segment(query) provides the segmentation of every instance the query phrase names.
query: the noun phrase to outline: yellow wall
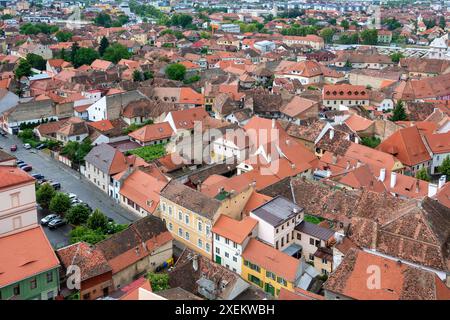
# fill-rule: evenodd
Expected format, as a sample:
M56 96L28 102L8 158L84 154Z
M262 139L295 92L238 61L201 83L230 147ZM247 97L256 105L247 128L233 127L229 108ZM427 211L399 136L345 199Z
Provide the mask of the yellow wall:
M173 236L174 238L195 251L210 259L211 259L212 245L212 236L206 236L206 227L208 223L212 226L212 221L198 214L188 210L162 197L161 196L160 207L160 217L166 221L166 226ZM198 222L202 221L202 232L198 232ZM189 215L189 224L185 224L185 214ZM203 244L203 249L198 247L198 241L200 238ZM178 231L180 227L183 231L183 237L180 237ZM182 220L179 220L178 211L182 211ZM189 240L185 240L185 233L189 232ZM206 244L209 244L210 252L206 252ZM169 214L169 206L172 206L172 215ZM166 211L163 210L163 202L166 206ZM172 223L172 229L169 228L169 223Z
M288 285L284 286L275 280L266 276L266 270L260 266L260 272L259 272L248 267L244 264L245 259L242 259L242 266L241 277L248 282L254 285L257 285L249 279L249 275L252 275L260 279L261 283L260 287L265 291L266 287L266 283L268 283L274 287L274 291L275 297L278 297L280 289L284 288L294 293L294 284L286 280Z

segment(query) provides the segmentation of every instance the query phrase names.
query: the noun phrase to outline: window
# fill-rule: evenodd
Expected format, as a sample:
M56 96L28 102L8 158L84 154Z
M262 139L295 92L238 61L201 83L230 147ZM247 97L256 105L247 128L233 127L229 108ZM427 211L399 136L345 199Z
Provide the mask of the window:
M164 203L162 203L162 211L165 212L166 210L166 204Z
M220 254L220 248L216 247L216 250L215 250L217 254Z
M310 238L310 245L314 245L315 244L315 240L312 238Z
M300 240L301 240L301 234L299 233L297 233L297 239Z
M328 273L328 271L324 269L321 269L322 274L327 275Z
M208 243L206 243L205 247L207 252L210 252L210 244Z
M225 252L225 257L228 258L229 258L229 253L227 252Z
M13 288L13 294L16 296L20 295L20 287L21 286L17 285Z
M184 218L182 218L182 213L180 210L178 213L178 218L180 221Z
M236 248L237 248L237 243L233 242L233 247Z
M315 246L318 247L320 247L320 240L316 240L315 242Z
M53 280L53 272L47 272L46 276L47 282L47 283L51 283Z
M287 282L284 278L278 277L277 278L277 282L284 286L287 286Z
M237 257L235 256L233 256L233 261L236 262L237 262Z
M36 278L33 278L30 282L30 289L32 290L37 288L37 282Z
M267 277L273 280L276 280L276 278L275 274L271 273L273 272L266 271L266 277Z
M229 240L229 239L228 240L226 237L225 242L228 246L230 241Z
M322 263L325 264L327 264L327 260L326 259L322 259Z
M220 236L217 234L215 234L215 239L218 241L220 241Z
M185 223L188 224L189 224L190 221L189 216L187 213L185 216Z
M172 223L169 222L169 230L172 231L173 227Z
M198 239L198 247L202 248L203 247L203 243L202 239Z
M313 254L309 254L309 260L314 260L314 255Z
M181 238L183 235L183 231L180 227L178 230L178 234Z
M169 215L171 216L172 214L172 208L170 205L168 208Z
M202 222L200 221L198 221L198 231L202 232Z
M208 226L206 226L205 229L206 234L209 235L210 233L210 227Z

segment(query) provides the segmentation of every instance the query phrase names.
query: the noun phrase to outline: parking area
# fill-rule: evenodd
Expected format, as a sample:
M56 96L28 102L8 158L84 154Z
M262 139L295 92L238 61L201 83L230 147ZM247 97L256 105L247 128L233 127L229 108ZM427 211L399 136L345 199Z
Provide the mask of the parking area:
M14 155L19 159L32 166L32 170L30 174L38 173L44 175L46 179L61 183L61 191L76 194L79 199L86 203L93 209L98 208L107 216L113 219L116 223L123 224L127 224L139 219L139 217L130 212L116 203L105 193L92 184L77 172L50 157L43 152L35 149L25 149L19 139L15 136L8 135L4 137L0 135L0 145L5 151ZM64 242L63 236L67 237L67 235L70 230L70 226L65 226L52 231L45 228L50 240L54 245L60 242ZM10 147L14 144L18 145L16 152L11 152Z

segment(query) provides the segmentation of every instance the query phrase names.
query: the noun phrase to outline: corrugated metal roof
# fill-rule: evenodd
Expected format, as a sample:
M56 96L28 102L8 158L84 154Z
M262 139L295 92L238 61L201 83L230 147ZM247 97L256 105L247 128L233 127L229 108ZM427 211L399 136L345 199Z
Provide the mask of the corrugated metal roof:
M286 198L281 196L278 196L264 204L252 211L253 214L258 217L275 227L283 223L287 220L295 216L304 209L300 207L294 203ZM298 212L294 212L295 209Z
M296 230L300 232L305 233L314 237L325 241L329 239L334 235L334 231L330 229L326 228L324 228L315 224L304 221L303 220L300 224L295 227L295 231Z

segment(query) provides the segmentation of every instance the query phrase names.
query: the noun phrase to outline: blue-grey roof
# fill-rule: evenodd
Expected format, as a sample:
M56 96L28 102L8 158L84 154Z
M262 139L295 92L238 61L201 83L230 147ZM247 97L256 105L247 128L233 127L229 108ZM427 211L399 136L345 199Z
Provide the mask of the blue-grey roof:
M288 199L282 196L277 196L254 210L252 210L252 213L263 220L275 227L294 217L303 210L303 209Z
M334 234L335 232L331 229L326 228L319 226L319 225L304 221L303 220L300 224L295 227L295 230L325 241L329 240Z

